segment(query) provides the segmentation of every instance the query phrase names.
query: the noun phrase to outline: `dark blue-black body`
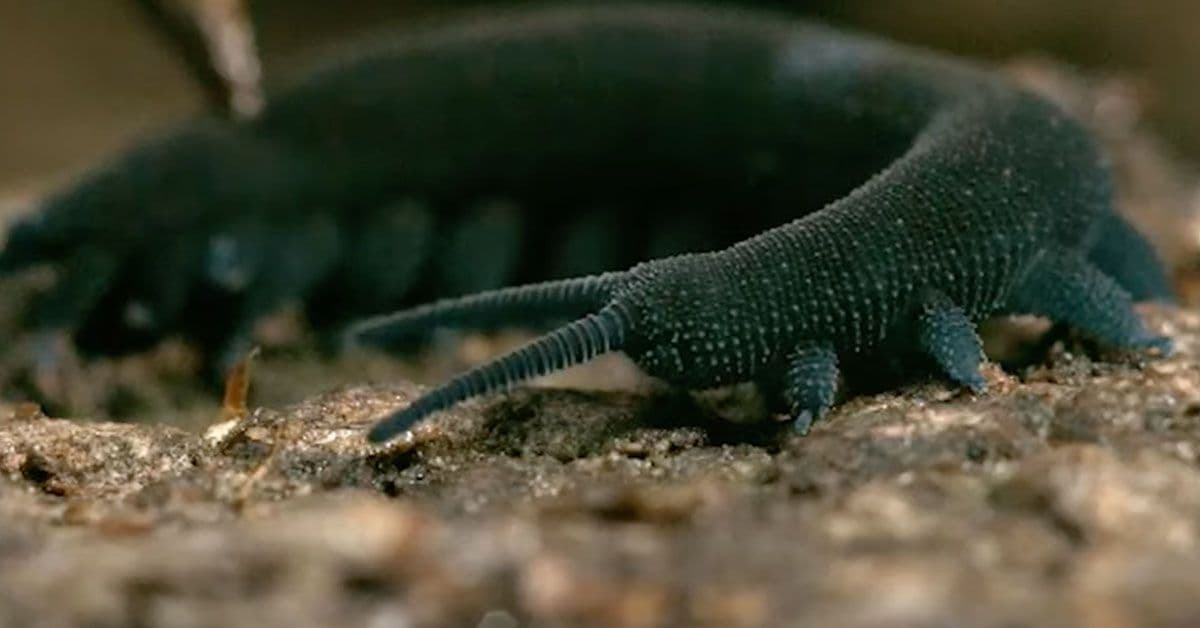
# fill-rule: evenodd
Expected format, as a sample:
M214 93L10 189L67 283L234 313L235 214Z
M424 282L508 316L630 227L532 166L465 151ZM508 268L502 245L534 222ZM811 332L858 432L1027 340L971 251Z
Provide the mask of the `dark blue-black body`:
M33 327L71 330L83 346L121 351L169 333L193 337L220 354L233 352L256 319L288 300L303 299L313 320L325 326L399 305L521 282L622 268L663 254L693 251L615 272L464 297L369 322L357 332L404 335L431 325L533 324L572 315L583 318L430 394L373 432L381 439L452 403L609 350L623 349L652 374L684 386L705 387L749 380L777 383L803 425L832 404L838 359L866 355L907 336L958 382L979 389L979 349L972 322L1003 311L1041 313L1122 347L1155 344L1130 309L1130 300L1170 297L1161 270L1145 242L1112 211L1108 172L1086 133L1054 107L977 68L930 54L763 14L668 5L526 10L478 17L416 33L323 70L273 98L260 118L242 125L203 120L140 148L47 202L41 213L15 229L0 264L10 269L41 261L63 261L62 279L30 315Z
M462 400L614 350L623 350L649 373L678 385L699 389L752 380L778 389L802 432L833 403L840 359L865 357L885 346L906 346L930 357L953 381L979 391L986 385L978 369L984 358L973 322L1000 313L1034 313L1071 325L1113 346L1167 348L1167 340L1149 335L1132 309L1132 296L1155 298L1167 294L1158 266L1139 237L1112 212L1109 174L1088 134L1055 107L980 70L924 54L800 25L785 30L760 25L771 111L794 112L794 119L779 126L785 147L804 145L812 162L834 153L871 169L848 194L817 211L716 252L693 253L642 263L627 271L503 290L442 302L364 323L355 333L383 330L400 333L442 324L474 324L557 315L584 316L522 348L434 390L375 426L371 438L383 441L433 412ZM1130 266L1091 254L1103 237L1138 244L1121 255L1141 255L1136 273L1108 276ZM684 13L715 40L742 35L745 22ZM639 24L638 20L599 11L595 20ZM700 66L721 68L720 56Z

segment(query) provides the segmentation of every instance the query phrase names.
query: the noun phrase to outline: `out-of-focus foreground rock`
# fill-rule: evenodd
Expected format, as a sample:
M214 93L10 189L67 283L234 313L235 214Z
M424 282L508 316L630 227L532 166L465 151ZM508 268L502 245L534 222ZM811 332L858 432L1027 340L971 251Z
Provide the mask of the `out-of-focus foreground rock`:
M1200 316L1164 308L1149 312L1152 325L1177 339L1173 357L1141 363L1095 361L1057 346L1046 363L1013 375L990 369L991 392L975 399L933 383L849 401L804 439L767 426L725 424L688 398L657 394L531 390L462 407L437 419L413 439L389 450L368 450L360 439L365 424L415 393L411 387L341 389L291 407L258 409L246 419L197 434L164 427L71 422L47 418L28 405L15 407L0 428L0 624L16 626L441 625L759 626L768 625L1141 626L1190 625L1200 614L1200 351Z

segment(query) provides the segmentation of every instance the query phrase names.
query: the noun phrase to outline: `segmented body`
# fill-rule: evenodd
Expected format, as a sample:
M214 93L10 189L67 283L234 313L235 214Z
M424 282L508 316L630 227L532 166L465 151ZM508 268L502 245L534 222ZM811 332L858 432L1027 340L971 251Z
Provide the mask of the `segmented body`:
M953 382L981 391L987 384L978 369L985 357L972 323L1000 312L1041 314L1078 328L1114 346L1168 348L1168 340L1150 335L1132 310L1132 296L1163 296L1160 285L1146 285L1144 273L1120 274L1131 266L1155 273L1158 263L1135 245L1118 254L1120 261L1093 255L1096 242L1113 238L1141 246L1142 240L1114 214L1107 167L1086 132L1053 106L981 70L909 50L799 26L767 42L773 102L806 122L798 137L824 142L810 159L835 151L860 150L860 163L883 164L846 195L815 212L718 251L688 254L639 264L628 271L538 286L526 319L561 305L559 314L593 313L433 390L374 426L371 437L382 441L448 405L614 350L623 350L649 373L683 387L704 388L749 380L775 386L803 432L833 404L841 360L861 359L885 348L905 348L929 357ZM419 308L365 324L358 332L413 330L523 312L506 304L515 294L527 299L531 288L517 288ZM584 286L594 299L588 305L577 298ZM722 33L726 23L713 19L710 32ZM829 121L818 131L812 122Z
M47 200L34 216L14 229L0 265L9 270L47 261L59 264L64 278L29 316L31 328L70 330L84 349L121 352L138 349L166 335L181 334L216 352L237 355L254 321L286 301L302 300L319 328L407 304L526 281L614 269L673 253L714 249L819 208L852 188L903 149L894 127L819 116L797 96L818 97L849 60L826 50L825 73L803 86L777 61L795 29L775 16L676 8L617 7L492 13L366 47L272 96L261 116L243 124L201 119L133 148Z
M625 267L666 252L711 250L762 232L727 249L650 261L623 272L446 302L366 324L359 331L404 334L433 325L537 324L558 316L591 314L434 392L375 432L381 439L452 403L606 351L624 349L652 374L694 388L791 376L782 386L793 413L818 415L831 405L838 360L867 355L908 334L958 382L978 389L979 348L970 322L1005 311L1041 312L1120 346L1153 342L1129 309L1130 298L1168 298L1166 283L1146 243L1112 211L1108 172L1086 133L1055 108L980 69L935 55L763 14L670 6L523 10L439 27L346 59L272 98L262 116L241 126L204 120L142 147L49 201L35 219L16 228L2 261L9 269L41 260L65 260L62 282L33 312L34 326L74 330L81 342L122 350L165 334L184 334L226 354L244 338L255 319L289 299L304 299L313 321L327 325L401 305L523 281Z

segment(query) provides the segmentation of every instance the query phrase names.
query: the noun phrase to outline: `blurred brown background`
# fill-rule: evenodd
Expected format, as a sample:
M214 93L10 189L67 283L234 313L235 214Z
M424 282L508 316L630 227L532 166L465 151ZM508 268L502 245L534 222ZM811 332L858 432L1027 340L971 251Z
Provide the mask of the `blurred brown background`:
M0 86L0 204L14 206L135 139L205 106L202 93L130 0L0 0ZM1193 162L1200 156L1200 86L1194 78L1200 68L1200 2L1183 0L893 0L755 2L883 33L895 38L999 60L1036 52L1105 74L1118 73L1135 85L1149 121L1178 153ZM357 0L335 3L324 0L251 0L268 86L293 74L334 43L415 19L418 14L462 5L412 0Z

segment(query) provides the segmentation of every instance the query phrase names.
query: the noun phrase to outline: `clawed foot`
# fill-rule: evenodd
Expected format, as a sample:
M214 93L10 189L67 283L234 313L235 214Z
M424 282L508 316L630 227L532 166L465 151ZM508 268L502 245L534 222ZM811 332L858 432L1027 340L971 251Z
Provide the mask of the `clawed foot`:
M964 386L974 394L979 395L987 392L988 386L987 380L980 372L976 371L971 377L965 379L961 384Z
M814 415L809 411L806 410L801 412L792 420L793 430L796 433L802 436L806 436L809 432L814 421Z

